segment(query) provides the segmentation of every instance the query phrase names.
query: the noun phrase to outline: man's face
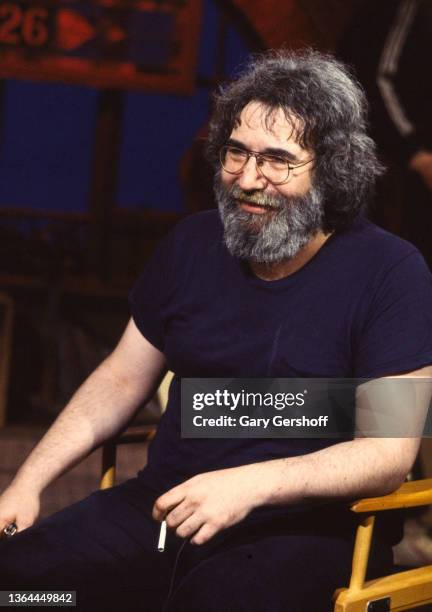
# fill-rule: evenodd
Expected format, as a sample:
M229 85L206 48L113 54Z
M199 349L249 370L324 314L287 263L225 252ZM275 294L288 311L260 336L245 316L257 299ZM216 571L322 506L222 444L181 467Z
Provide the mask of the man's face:
M268 263L290 259L305 245L322 226L322 199L318 189L312 185L313 162L291 170L287 181L276 186L261 174L255 158L251 156L240 174L231 174L222 168L216 177L215 192L225 230L225 241L230 252L239 258ZM294 166L313 159L313 151L304 148L297 142L297 133L302 128L297 120L288 121L281 109L275 110L266 126L265 116L266 108L258 102L251 102L241 112L239 124L233 130L227 144L246 150L274 155L284 158Z

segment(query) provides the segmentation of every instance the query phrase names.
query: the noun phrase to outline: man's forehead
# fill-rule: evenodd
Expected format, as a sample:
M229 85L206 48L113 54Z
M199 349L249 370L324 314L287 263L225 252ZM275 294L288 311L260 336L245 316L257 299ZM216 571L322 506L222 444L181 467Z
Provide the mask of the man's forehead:
M243 108L236 124L233 129L231 136L239 136L255 138L262 140L268 140L270 144L277 144L281 146L289 144L295 145L303 148L299 142L303 131L303 124L300 119L293 114L286 112L280 107L273 109L259 102L252 101Z

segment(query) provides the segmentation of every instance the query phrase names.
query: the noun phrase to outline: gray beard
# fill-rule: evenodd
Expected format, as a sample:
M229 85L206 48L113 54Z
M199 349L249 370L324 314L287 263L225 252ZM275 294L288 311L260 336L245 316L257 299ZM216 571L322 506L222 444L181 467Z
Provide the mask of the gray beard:
M214 190L224 229L224 238L226 246L231 255L240 259L268 264L291 259L300 251L323 226L323 198L319 190L312 186L305 196L290 197L279 195L273 196L260 192L245 192L236 185L229 189L224 186L218 173L215 178ZM263 215L249 213L239 208L236 199L258 204L266 204L273 207L272 211Z

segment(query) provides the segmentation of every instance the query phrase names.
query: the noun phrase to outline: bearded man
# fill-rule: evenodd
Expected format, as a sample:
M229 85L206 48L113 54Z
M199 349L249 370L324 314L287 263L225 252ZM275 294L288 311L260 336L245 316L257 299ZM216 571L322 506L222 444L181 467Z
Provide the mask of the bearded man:
M111 608L213 612L241 610L306 612L331 610L332 591L348 581L353 540L353 523L346 500L393 491L404 481L418 449L418 438L359 438L348 440L296 439L182 439L180 431L180 382L182 377L360 377L415 376L429 374L432 361L432 294L430 274L416 248L370 224L360 215L381 168L365 128L365 102L362 92L341 64L314 51L297 52L273 52L253 60L242 75L218 93L208 144L208 153L216 168L215 191L219 209L186 218L161 245L131 292L132 319L117 347L83 385L20 470L0 500L0 527L16 522L19 532L0 547L3 588L76 589L79 609ZM135 478L108 491L103 491L35 525L42 489L89 451L120 430L154 390L168 367L175 372L167 407L149 451L148 464ZM376 574L389 568L394 533L387 522L379 531L370 570ZM159 522L165 518L170 529L164 554L156 552Z

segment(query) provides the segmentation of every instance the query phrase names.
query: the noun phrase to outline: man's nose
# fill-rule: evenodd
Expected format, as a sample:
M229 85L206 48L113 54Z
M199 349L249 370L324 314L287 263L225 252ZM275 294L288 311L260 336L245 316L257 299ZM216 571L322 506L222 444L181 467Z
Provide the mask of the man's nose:
M245 191L257 189L263 189L266 187L268 182L263 175L259 172L257 162L255 158L252 155L248 160L243 169L237 180L237 185Z

